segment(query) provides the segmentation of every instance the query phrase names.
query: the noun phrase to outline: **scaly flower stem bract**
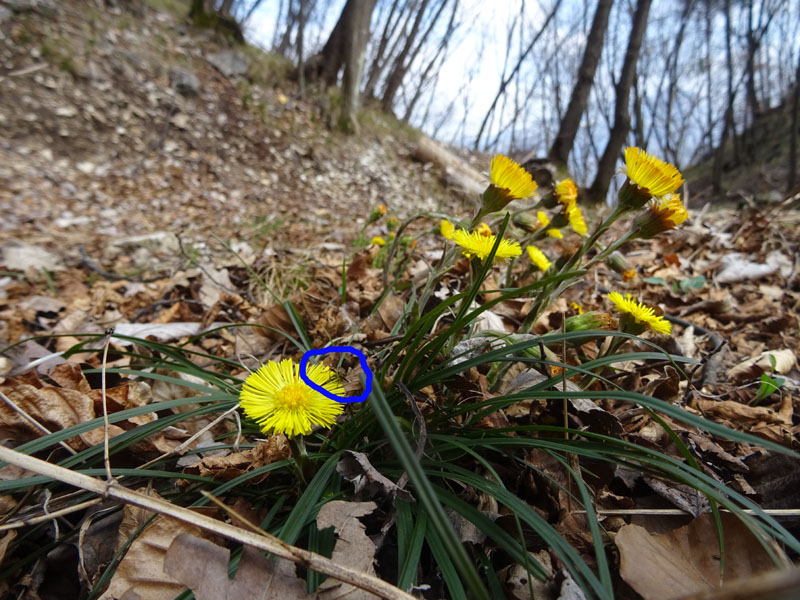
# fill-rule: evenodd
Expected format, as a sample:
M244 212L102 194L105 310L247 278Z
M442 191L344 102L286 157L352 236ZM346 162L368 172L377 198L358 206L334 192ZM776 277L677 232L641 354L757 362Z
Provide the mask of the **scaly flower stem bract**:
M313 477L315 471L313 463L309 460L303 437L301 436L293 436L288 438L288 442L294 461L294 465L304 485L306 487Z

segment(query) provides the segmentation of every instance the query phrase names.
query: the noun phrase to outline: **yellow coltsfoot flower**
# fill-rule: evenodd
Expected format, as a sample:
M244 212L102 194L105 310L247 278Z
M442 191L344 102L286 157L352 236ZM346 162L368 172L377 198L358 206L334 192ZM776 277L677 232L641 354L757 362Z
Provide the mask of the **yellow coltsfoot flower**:
M552 263L542 251L533 245L529 245L526 249L531 262L539 269L544 272L548 270L552 264Z
M565 207L565 215L573 229L577 233L582 236L586 236L588 229L580 208L573 202L569 205Z
M636 236L642 239L648 239L654 237L660 233L674 229L680 225L688 218L689 214L682 203L679 194L674 193L669 197L651 201L649 209L635 218L632 229Z
M569 179L566 179L559 182L555 187L555 193L558 201L565 206L573 204L577 201L577 196L578 192L577 187L573 180Z
M632 209L640 208L652 198L664 196L675 192L683 182L682 176L676 167L657 158L636 147L630 147L625 150L625 158L626 166L623 172L627 175L627 180L619 192L618 196L622 205Z
M469 258L476 257L484 261L489 255L497 239L494 235L483 235L477 232L469 232L463 229L458 229L453 235L453 241L462 248L462 253ZM496 252L494 256L494 260L503 260L509 258L513 258L521 254L521 249L519 244L515 241L507 239L501 239Z
M512 200L528 198L535 192L538 186L529 173L517 163L504 155L498 154L492 159L490 167L490 184L483 194L483 205L481 209L480 216L501 210Z
M386 243L385 239L379 236L376 236L371 239L370 244L381 246L384 246Z
M671 331L671 324L662 317L655 314L655 309L634 299L631 294L627 294L623 297L621 293L615 292L608 293L608 299L615 304L617 310L621 315L620 324L623 331L637 335L641 333L648 327L657 333L668 335Z
M538 227L547 227L546 232L548 236L558 239L563 239L563 235L559 229L555 228L547 228L550 222L551 222L549 218L543 211L539 210L537 213Z
M278 362L270 361L248 376L243 385L240 395L240 404L246 416L254 420L264 433L284 434L290 437L311 432L314 425L330 427L335 423L336 416L342 413L344 405L326 397L306 384L300 377L299 366L289 359L285 359ZM313 365L308 364L307 375L310 380L332 393L343 396L345 390L336 375L329 367L321 364Z
M449 240L453 240L453 235L455 231L455 227L452 223L445 219L443 219L440 224L440 232L442 236Z

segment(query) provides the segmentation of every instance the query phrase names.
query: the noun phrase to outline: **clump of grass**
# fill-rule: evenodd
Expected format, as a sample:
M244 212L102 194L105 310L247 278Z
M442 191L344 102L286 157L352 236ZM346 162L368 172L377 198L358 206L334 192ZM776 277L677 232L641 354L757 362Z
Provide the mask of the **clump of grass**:
M707 474L664 417L721 437L794 455L780 446L725 427L668 402L619 386L611 375L629 361L665 360L686 378L686 367L698 361L665 352L656 341L641 336L667 334L671 326L651 308L627 297L613 296L617 317L597 311L567 318L561 328L538 335L530 333L540 314L595 265L610 258L626 240L656 235L680 225L686 216L676 192L681 174L634 148L627 153L626 178L615 210L589 230L578 212L572 185L563 185L539 197L534 205L518 208L513 204L534 195L536 185L519 166L502 156L493 160L489 185L472 220L455 225L446 214L418 215L389 229L393 236L371 241L381 259L383 293L370 309L374 314L390 294L403 295L402 312L383 343L363 348L376 375L368 402L349 407L333 429L292 436L293 457L261 467L225 483L174 471L169 456L133 468L116 466L131 444L191 416L222 416L238 404L243 374L237 358L218 358L197 350L196 339L180 346L133 338L133 349L119 351L132 359L129 368L105 370L127 377L172 382L201 394L160 403L161 418L110 439L108 448L113 476L146 478L171 502L195 506L208 503L200 491L240 498L270 511L260 526L289 544L303 544L315 552L331 546L312 524L323 503L352 496L335 467L345 451L363 452L382 475L404 484L416 501L390 500L385 505L395 524L386 531L397 551L394 583L401 589L441 580L450 598L493 598L503 589L496 573L502 565L521 564L532 577L545 578L545 571L529 554L538 547L548 547L588 596L612 600L615 594L608 548L610 540L594 510L590 464L607 463L690 486L706 497L719 525L721 508L742 520L774 558L773 542L800 553L800 542L754 502ZM636 405L665 430L678 452L676 456L617 436L572 426L569 405L579 399ZM542 478L565 491L574 510L582 511L591 537L589 556L572 546L558 528L514 491L520 473ZM297 309L285 299L303 276L287 275L276 263L262 271L251 270L251 275L285 310L295 331L272 330L286 341L287 355L302 353L315 346ZM486 419L524 401L552 402L563 409L563 422L508 421L507 425L486 426ZM505 301L526 299L530 305L516 332L477 329L482 315ZM406 272L418 241L432 238L444 249L423 282L412 282ZM17 450L28 454L51 451L56 443L102 425L102 418L22 444ZM96 446L69 456L54 455L53 462L82 472L102 473L103 447ZM235 427L218 436L212 449L246 448L254 438L277 433L246 420L240 425L245 444L237 440ZM446 509L473 524L487 539L468 548L458 537ZM0 493L17 493L36 484L61 494L59 483L39 477L0 482ZM529 385L504 393L511 365L539 374ZM529 461L532 452L546 454L563 472L566 484ZM489 497L507 516L512 527L500 526L475 500ZM562 256L550 242L555 230L578 239ZM620 239L605 240L614 222L630 218L630 229ZM147 405L108 415L113 423L153 410ZM442 282L459 278L462 284L449 298L436 294ZM280 389L304 410L309 390ZM548 261L533 262L524 248L536 242ZM89 594L96 597L113 572L113 562ZM264 389L265 410L275 410L273 389ZM372 226L386 215L380 206L366 220ZM269 471L266 483L251 488L247 481ZM61 534L71 540L81 530L79 523ZM18 562L0 575L8 578L24 565ZM486 394L476 389L474 377L484 377ZM320 578L309 574L307 583L313 591ZM193 376L192 382L175 377L178 372ZM504 286L487 286L490 275ZM86 352L86 341L69 352ZM634 342L648 351L628 351ZM188 486L176 487L178 478L191 481ZM344 282L341 303L348 300Z

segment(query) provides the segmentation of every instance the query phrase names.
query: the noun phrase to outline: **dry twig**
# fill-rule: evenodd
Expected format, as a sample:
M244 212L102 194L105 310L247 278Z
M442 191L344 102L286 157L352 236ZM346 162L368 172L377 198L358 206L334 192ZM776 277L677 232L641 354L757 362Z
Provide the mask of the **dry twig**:
M344 567L318 554L286 544L278 544L270 539L173 504L159 498L148 496L126 488L112 481L110 485L96 479L21 453L9 448L0 447L0 460L76 487L90 491L99 495L116 499L198 527L221 536L272 554L280 558L286 559L377 595L388 600L414 600L413 596L376 577Z

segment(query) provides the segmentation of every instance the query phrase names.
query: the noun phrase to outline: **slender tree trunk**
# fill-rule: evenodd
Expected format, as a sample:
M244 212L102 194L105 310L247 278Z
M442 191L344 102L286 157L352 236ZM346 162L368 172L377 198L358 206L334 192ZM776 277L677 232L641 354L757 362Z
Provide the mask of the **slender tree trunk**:
M356 118L359 106L360 88L367 45L369 38L369 32L371 17L377 0L348 0L348 4L353 4L348 25L345 46L345 63L342 94L342 112L339 121L340 128L350 132L358 132L358 126Z
M596 70L601 56L610 13L614 0L600 0L597 5L576 81L567 110L561 121L554 143L549 152L549 158L561 166L565 167L573 147L582 116L586 109Z
M381 107L386 112L391 112L393 107L395 95L401 84L409 65L406 60L414 45L423 17L428 5L429 0L421 0L420 6L410 32L404 45L401 51L395 60L393 67L387 78L381 101Z
M348 0L343 8L339 18L322 50L315 57L319 69L317 75L327 86L336 85L339 73L344 65L349 22L353 19L354 0Z
M797 152L798 136L800 136L800 128L798 128L798 120L800 116L800 55L799 53L795 80L792 111L790 138L790 150L787 189L787 193L793 192L797 181Z
M399 22L401 15L397 10L400 6L402 0L393 0L375 55L372 61L364 93L367 98L374 98L375 94L375 88L379 79L382 74L387 62L384 57L389 41L394 32L394 25L397 25L393 20L396 11L398 13L397 22Z
M218 11L218 13L224 16L232 16L231 11L233 4L233 0L223 0Z
M286 55L291 45L291 41L292 33L297 22L297 12L295 9L295 0L288 0L287 11L287 22L285 31L277 48L277 52L282 55Z
M705 69L706 73L706 93L707 109L706 113L707 145L709 152L713 150L713 131L714 127L713 108L713 102L712 98L713 92L712 65L712 35L713 31L712 26L712 0L705 0L705 34L706 64Z
M589 191L589 197L592 202L604 202L615 170L615 166L630 128L630 120L629 105L630 93L636 73L636 69L641 45L646 29L651 0L638 0L633 17L630 35L623 65L619 80L616 85L616 96L614 118L614 125L611 129L608 142L599 163L595 179Z
M424 90L433 69L440 56L446 55L446 51L455 28L455 19L459 4L459 0L454 0L453 7L445 33L442 37L435 53L423 71L420 77L419 83L411 100L407 105L405 113L403 117L403 122L408 122Z
M296 41L297 49L299 94L302 99L305 95L305 84L304 41L305 25L308 15L308 5L311 0L299 0L297 24L297 37Z
M671 139L672 127L672 112L677 91L679 74L678 73L678 66L679 56L690 14L693 8L694 0L685 0L679 28L675 41L674 47L667 67L670 75L667 96L666 107L665 130L665 145L664 152L667 159L676 164L678 161L678 144L673 145Z
M733 116L735 96L735 90L733 84L733 66L731 38L732 34L730 11L730 0L725 0L724 8L725 12L726 47L727 81L727 89L728 101L725 113L722 134L715 155L712 170L712 184L714 193L719 194L722 190L722 170L727 141L732 132L733 138L732 144L734 157L738 160L738 156L735 126Z
M547 17L531 41L518 58L515 67L509 75L501 81L498 91L494 99L481 124L473 146L474 151L478 149L489 119L492 117L499 101L504 94L508 85L517 75L524 61L533 49L535 45L546 30L559 9L561 4L561 0L557 0L551 10Z

